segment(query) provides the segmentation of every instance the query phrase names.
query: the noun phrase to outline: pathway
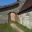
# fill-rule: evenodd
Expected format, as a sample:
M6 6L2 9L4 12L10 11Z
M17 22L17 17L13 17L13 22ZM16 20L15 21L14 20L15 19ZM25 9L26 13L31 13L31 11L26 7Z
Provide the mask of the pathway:
M12 26L12 28L17 30L19 32L24 32L24 31L18 28L15 23L11 23L10 26Z

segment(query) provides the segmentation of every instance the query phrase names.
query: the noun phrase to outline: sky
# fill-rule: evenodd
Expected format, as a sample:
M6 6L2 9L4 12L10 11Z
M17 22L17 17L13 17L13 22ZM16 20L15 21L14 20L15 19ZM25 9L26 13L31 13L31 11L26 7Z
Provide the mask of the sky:
M17 1L18 0L0 0L0 6L7 5L7 4L11 4Z

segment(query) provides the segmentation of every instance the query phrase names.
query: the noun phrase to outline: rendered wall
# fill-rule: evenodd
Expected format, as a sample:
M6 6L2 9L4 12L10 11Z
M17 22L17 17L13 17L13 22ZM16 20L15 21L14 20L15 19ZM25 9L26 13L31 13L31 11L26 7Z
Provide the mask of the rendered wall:
M20 20L19 23L21 23L23 25L29 27L27 28L32 28L32 8L29 9L24 11L22 14L18 15ZM25 11L26 11L26 12L25 13Z

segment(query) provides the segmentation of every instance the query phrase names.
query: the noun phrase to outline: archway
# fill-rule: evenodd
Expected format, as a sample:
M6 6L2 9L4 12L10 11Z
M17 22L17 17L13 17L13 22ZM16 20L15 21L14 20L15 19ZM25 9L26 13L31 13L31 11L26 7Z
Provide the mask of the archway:
M14 12L9 12L8 20L11 20L16 21L16 13Z

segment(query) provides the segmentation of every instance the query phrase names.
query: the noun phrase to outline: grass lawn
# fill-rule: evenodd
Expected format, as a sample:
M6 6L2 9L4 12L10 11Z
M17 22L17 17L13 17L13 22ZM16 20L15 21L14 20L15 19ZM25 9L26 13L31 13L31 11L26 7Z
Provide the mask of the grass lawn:
M22 25L18 23L15 23L17 26L25 32L32 32L32 30L31 30L25 26Z
M0 32L18 32L9 25L11 24L0 24Z
M32 29L31 30L28 28L27 27L15 22L11 21L10 20L8 24L0 24L0 32L17 32L15 28L14 30L10 25L10 23L15 23L19 28L25 32L30 32L32 32L32 31L31 31Z

